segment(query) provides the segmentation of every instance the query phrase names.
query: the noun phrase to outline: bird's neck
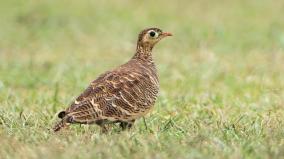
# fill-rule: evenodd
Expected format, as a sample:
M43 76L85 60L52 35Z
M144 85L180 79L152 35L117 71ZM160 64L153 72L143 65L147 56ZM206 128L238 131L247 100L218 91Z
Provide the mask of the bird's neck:
M134 56L132 57L135 59L142 60L148 62L153 62L152 56L152 52L153 46L147 45L145 45L137 44L136 52Z

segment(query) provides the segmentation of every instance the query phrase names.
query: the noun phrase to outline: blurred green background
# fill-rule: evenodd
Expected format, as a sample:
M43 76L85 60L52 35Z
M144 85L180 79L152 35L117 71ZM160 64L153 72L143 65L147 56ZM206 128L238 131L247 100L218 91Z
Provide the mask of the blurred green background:
M238 0L230 1L222 0L136 1L124 0L116 1L38 0L0 0L0 141L1 145L0 158L174 158L279 158L284 156L284 109L284 17L284 0ZM153 53L160 77L161 89L160 96L152 113L146 117L147 128L141 119L131 131L119 133L118 126L109 135L102 135L96 126L72 126L69 131L62 134L52 134L49 130L56 120L56 113L67 106L88 84L100 74L125 62L134 55L138 33L146 27L158 27L175 35L173 37L165 39L156 46Z

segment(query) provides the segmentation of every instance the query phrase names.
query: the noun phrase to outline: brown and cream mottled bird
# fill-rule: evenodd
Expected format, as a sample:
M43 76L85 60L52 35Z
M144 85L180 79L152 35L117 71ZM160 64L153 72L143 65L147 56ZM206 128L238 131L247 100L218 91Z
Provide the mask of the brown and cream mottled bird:
M109 71L101 75L95 80L89 86L66 110L60 112L58 115L62 120L55 125L53 129L54 131L58 131L71 123L87 124L91 124L95 123L101 127L103 132L107 132L106 124L114 123L118 122L123 130L131 127L136 119L142 117L150 111L156 100L159 90L159 81L155 64L152 58L152 49L160 40L168 36L172 36L172 33L164 32L158 28L149 28L144 30L139 34L136 51L135 55L126 63L111 71Z

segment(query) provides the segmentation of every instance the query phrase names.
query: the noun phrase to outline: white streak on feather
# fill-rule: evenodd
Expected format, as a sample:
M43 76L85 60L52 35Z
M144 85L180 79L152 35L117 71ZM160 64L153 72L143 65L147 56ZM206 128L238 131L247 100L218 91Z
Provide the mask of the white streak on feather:
M129 106L134 107L123 95L121 92L119 92L122 98Z

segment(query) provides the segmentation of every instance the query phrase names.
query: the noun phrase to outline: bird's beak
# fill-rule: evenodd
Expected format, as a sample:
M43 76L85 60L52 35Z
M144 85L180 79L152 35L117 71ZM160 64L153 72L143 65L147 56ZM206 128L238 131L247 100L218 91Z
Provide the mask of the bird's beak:
M169 36L173 36L172 33L167 32L163 32L162 34L164 37Z

